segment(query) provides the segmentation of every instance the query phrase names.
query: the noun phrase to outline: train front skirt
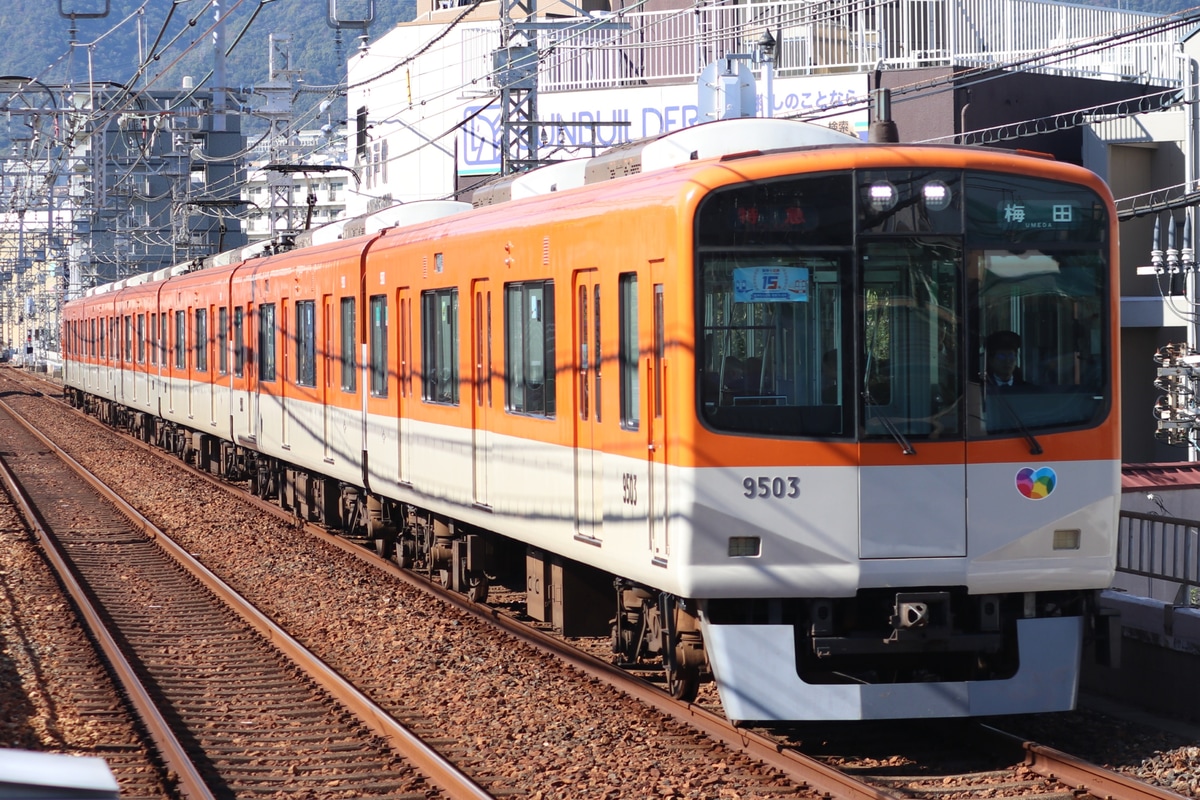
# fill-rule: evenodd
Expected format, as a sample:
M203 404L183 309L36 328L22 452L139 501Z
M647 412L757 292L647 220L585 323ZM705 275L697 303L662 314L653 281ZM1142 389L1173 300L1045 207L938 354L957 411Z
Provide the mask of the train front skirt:
M1076 701L1083 642L1083 619L1079 617L1022 619L1016 623L1021 666L1013 677L1001 680L875 684L811 685L798 676L794 628L790 625L717 625L702 620L703 637L727 718L741 722L808 720L876 720L901 718L982 716L1072 710Z

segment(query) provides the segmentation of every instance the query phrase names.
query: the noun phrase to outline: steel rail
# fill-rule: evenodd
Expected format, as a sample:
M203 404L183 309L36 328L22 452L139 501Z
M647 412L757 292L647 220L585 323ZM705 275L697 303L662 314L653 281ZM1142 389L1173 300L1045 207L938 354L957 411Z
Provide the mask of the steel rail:
M1185 796L1167 789L1150 784L1131 776L1091 764L1059 750L1020 738L986 725L980 725L981 729L994 738L1011 745L1019 747L1024 751L1024 763L1033 772L1071 787L1077 793L1085 792L1104 800L1185 800Z
M192 760L171 729L131 664L121 651L110 631L78 582L62 553L44 525L44 521L4 457L0 455L0 472L15 502L40 542L43 550L75 604L86 626L99 644L111 666L117 681L125 691L136 711L146 726L151 739L167 767L175 773L177 787L185 796L194 800L215 800ZM46 439L32 429L27 422L6 403L0 400L0 405L19 424L36 435L43 443Z
M1169 790L1149 784L1127 775L1090 764L1068 754L1049 747L1026 741L1023 746L1026 752L1025 763L1034 772L1105 800L1184 800L1184 796Z

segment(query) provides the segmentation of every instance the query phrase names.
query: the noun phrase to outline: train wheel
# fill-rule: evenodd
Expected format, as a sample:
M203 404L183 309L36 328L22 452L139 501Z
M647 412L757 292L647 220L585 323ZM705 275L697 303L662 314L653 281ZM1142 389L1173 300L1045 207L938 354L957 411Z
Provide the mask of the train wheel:
M416 561L416 542L412 536L403 535L396 538L392 558L395 563L402 569L412 569Z
M668 691L674 698L690 703L696 699L706 663L698 619L691 609L689 603L664 593L659 596L659 613L663 624L659 632L662 660Z
M664 670L668 692L676 699L689 703L696 700L701 682L699 669L693 668L681 668L673 669L668 665Z

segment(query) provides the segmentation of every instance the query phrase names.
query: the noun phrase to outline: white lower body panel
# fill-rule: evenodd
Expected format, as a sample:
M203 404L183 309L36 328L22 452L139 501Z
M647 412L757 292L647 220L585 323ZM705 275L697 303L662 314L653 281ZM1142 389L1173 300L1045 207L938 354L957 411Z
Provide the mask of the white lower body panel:
M815 685L806 683L798 676L794 628L790 625L715 625L702 621L704 639L727 718L738 721L852 720L957 717L1063 711L1075 708L1082 651L1083 626L1081 617L1060 617L1017 621L1020 667L1015 675L1007 680L886 684Z

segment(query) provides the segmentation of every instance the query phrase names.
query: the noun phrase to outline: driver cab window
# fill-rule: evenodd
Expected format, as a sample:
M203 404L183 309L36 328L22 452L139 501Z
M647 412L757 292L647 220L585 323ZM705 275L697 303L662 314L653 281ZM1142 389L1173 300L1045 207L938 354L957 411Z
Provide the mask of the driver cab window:
M822 436L842 433L842 407L847 401L843 348L840 271L838 258L775 254L739 255L713 256L704 260L703 341L700 387L702 414L714 427L769 433Z
M969 408L970 433L983 436L1089 423L1105 405L1107 378L1103 370L1105 348L1099 276L1103 274L1102 261L1093 253L1050 253L1033 250L1020 253L984 250L970 254L979 289L972 343L972 387L978 391Z

